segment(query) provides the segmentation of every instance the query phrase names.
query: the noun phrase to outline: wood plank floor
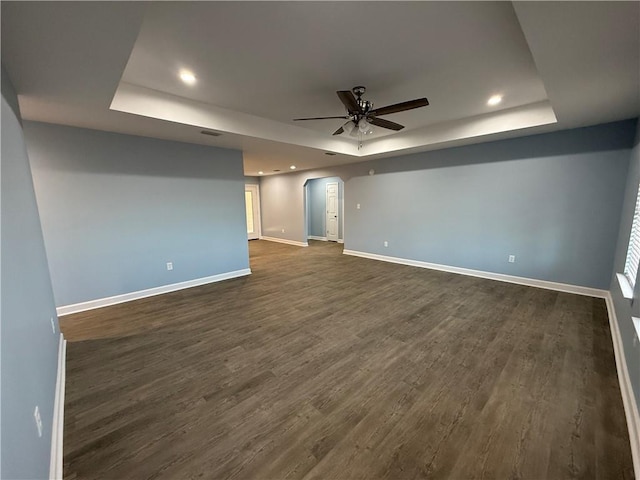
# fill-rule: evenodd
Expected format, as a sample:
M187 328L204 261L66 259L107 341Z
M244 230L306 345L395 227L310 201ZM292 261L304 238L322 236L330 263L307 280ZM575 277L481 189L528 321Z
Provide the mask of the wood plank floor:
M64 317L61 322L68 344L64 445L65 479L394 479L435 478L536 479L633 479L632 461L604 301L596 299L341 255L342 245L312 241L308 249L261 241L251 241L251 276Z

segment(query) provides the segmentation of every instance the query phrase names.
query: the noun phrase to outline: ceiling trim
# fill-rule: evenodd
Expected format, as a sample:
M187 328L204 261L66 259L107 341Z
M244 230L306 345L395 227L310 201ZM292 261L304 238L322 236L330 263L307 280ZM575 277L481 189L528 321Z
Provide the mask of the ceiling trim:
M366 140L359 150L357 140L334 137L327 138L325 134L252 115L234 111L121 81L109 108L114 110L208 129L301 146L358 157L367 157L437 144L443 144L469 138L557 123L556 117L549 101L544 101L482 115L427 126L388 136Z
M109 109L122 112L175 122L213 130L319 149L347 155L358 156L357 142L335 137L328 139L321 133L252 115L234 111L178 96L127 83L121 81Z

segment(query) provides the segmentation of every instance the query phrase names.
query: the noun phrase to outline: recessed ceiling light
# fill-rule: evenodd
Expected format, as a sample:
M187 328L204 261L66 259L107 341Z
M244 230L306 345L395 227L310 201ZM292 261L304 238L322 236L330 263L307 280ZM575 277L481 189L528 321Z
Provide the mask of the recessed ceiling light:
M262 171L258 171L259 176L260 175L264 174L264 172Z
M296 166L295 165L291 165L289 168L292 170L295 170L296 168Z
M186 70L181 70L179 75L182 81L190 85L191 85L195 84L196 80L196 79L195 75L191 72Z
M490 106L494 106L499 104L502 100L502 96L500 95L492 95L487 102L488 105Z

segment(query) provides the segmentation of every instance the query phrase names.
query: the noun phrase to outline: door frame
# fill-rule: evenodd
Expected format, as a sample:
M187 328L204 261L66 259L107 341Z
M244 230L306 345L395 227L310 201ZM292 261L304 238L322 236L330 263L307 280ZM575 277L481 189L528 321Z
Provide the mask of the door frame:
M257 231L254 233L255 237L249 238L249 240L254 239L259 239L262 237L261 224L260 199L259 185L255 184L245 184L245 192L250 189L253 193L254 201L254 227ZM246 203L245 205L245 212L246 210Z

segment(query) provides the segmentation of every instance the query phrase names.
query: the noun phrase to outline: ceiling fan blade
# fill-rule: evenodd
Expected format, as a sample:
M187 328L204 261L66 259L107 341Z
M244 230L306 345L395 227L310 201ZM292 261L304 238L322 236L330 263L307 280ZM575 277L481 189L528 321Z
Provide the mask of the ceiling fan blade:
M352 91L337 91L338 96L347 109L348 113L361 113L361 109Z
M404 128L404 126L394 122L389 121L385 119L378 118L372 117L368 117L367 120L370 124L380 127L396 131L398 131Z
M421 98L413 100L391 105L375 109L368 113L375 116L386 115L391 114L422 107L430 105L427 98Z
M340 127L339 129L335 131L332 135L338 135L344 132L344 131L343 127Z
M350 116L346 116L342 115L344 116L339 116L321 117L301 118L293 119L293 121L303 121L312 120L331 119L348 119L349 117Z

